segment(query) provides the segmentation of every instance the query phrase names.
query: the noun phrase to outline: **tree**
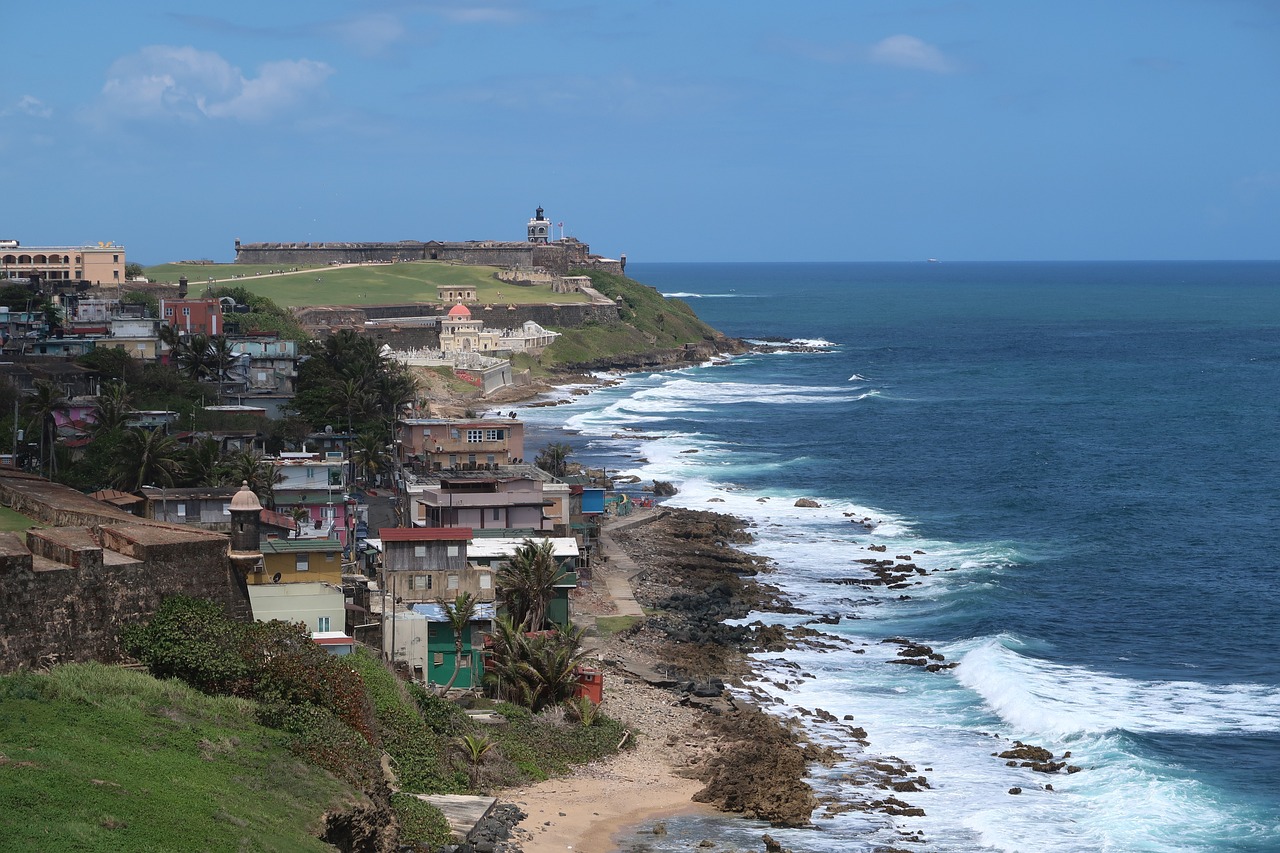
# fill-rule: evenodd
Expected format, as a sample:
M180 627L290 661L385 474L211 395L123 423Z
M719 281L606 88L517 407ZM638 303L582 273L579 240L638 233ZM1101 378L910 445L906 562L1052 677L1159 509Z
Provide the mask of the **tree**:
M468 764L469 775L472 789L477 788L479 769L485 757L497 744L486 736L469 734L459 738L457 742L460 749Z
M213 361L210 338L203 333L197 333L185 338L179 339L173 351L173 358L182 373L191 379L199 381L207 379L215 373L216 367Z
M507 618L499 618L495 623L492 652L485 678L499 698L523 705L535 713L550 705L558 704L572 696L577 686L576 668L588 654L580 648L584 630L574 628L530 635L523 632Z
M284 480L284 474L275 464L255 451L248 449L242 449L231 454L226 461L226 470L229 480L233 483L247 482L249 488L257 495L264 506L274 508L274 486Z
M193 442L186 450L183 460L183 466L188 484L195 486L216 487L224 484L228 480L227 467L219 443L215 438L206 437Z
M440 691L440 696L445 696L453 688L462 667L464 641L471 630L471 621L475 615L479 603L477 599L468 592L460 592L452 602L442 601L440 603L445 612L447 622L453 634L455 651L454 668L449 680Z
M125 278L129 280L141 279L144 275L144 268L140 263L132 262L128 262L125 266Z
M95 437L108 433L123 429L133 408L133 400L124 383L113 383L104 387L96 400L93 412L93 423L91 431Z
M362 470L365 480L372 481L377 474L387 469L390 465L391 457L383 441L378 435L371 433L364 433L359 435L353 445L351 455L358 472Z
M132 428L125 431L121 441L119 458L113 469L113 484L124 491L135 492L147 485L157 485L171 488L182 473L180 458L181 450L176 440L159 429Z
M544 627L549 603L554 594L554 583L560 572L560 567L554 556L552 543L547 539L538 544L527 538L499 570L496 577L498 599L508 618L523 631L538 631Z
M535 465L540 469L545 471L558 478L564 477L568 471L568 458L572 452L572 447L563 443L550 443L535 457Z
M33 384L33 392L25 401L23 406L27 414L38 425L41 444L41 468L45 466L47 456L49 476L52 478L56 473L56 454L54 450L56 439L56 430L55 413L64 409L69 401L58 386L46 380L36 380Z

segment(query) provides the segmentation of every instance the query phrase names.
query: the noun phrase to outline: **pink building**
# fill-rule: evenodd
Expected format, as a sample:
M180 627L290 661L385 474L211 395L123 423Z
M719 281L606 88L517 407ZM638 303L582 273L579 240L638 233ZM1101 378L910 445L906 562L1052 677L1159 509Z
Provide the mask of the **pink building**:
M461 469L466 470L483 470L524 460L524 424L516 419L489 418L472 420L410 419L400 421L401 461L406 464L421 463L429 470Z

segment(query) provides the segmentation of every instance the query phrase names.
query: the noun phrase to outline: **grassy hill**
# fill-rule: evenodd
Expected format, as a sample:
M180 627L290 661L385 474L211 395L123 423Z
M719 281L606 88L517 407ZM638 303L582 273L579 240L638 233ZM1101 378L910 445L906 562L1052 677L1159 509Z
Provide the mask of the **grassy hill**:
M574 328L555 328L561 335L542 357L542 364L550 368L588 364L621 356L682 348L686 344L706 343L719 337L716 331L698 318L693 310L683 301L664 297L658 290L621 275L586 270L575 273L590 276L595 289L614 300L621 299L619 323L591 324Z
M144 273L151 281L176 282L180 276L187 276L193 294L200 294L211 277L215 284L243 286L284 306L404 304L418 302L437 302L437 285L470 285L476 288L478 302L487 304L560 302L564 303L589 301L584 294L554 294L549 287L512 285L495 280L496 267L467 266L439 261L416 261L406 263L311 267L298 272L273 273L281 267L243 264L168 264L145 268Z
M285 747L282 734L254 723L254 702L204 695L175 681L160 681L141 673L94 664L56 666L49 674L20 673L0 679L0 833L5 851L238 850L320 851L333 849L318 839L323 812L362 801L364 795L300 760Z

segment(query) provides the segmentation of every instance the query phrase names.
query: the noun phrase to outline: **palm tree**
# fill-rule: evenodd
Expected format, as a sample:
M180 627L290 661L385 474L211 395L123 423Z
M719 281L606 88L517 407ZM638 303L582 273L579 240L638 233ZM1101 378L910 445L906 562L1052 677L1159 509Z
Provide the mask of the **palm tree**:
M345 415L347 426L347 436L353 433L353 422L357 417L363 418L373 410L376 402L362 379L346 378L336 381L331 387L330 392L332 401L328 411L330 416Z
M57 385L46 380L36 380L33 384L33 393L24 401L23 406L30 418L38 424L40 430L41 452L40 463L43 469L45 462L45 448L48 448L49 477L56 475L56 430L55 413L66 408L68 399Z
M352 460L359 470L363 470L365 479L372 481L374 476L389 467L391 459L386 447L381 438L374 433L362 433L354 442L352 452Z
M472 789L476 788L477 784L479 769L487 753L491 751L497 744L486 736L469 734L458 738L458 744L468 764L469 773Z
M206 437L193 442L186 450L183 463L187 477L191 485L212 487L222 485L227 481L227 471L220 445L216 439Z
M226 461L226 471L230 482L247 482L250 489L255 492L265 507L274 507L274 486L284 480L284 474L275 464L252 449L242 449L233 453Z
M580 649L584 630L574 628L533 635L525 634L506 617L495 620L496 631L493 637L493 653L484 677L499 698L526 706L536 713L546 706L560 703L573 695L577 685L576 669L588 653Z
M538 631L544 626L549 603L554 594L554 583L560 572L560 566L555 560L552 543L547 539L538 544L527 538L499 570L496 577L498 599L508 617L524 631Z
M471 621L475 615L479 604L478 600L468 592L460 592L452 602L442 601L440 603L445 612L447 622L453 634L455 651L454 667L448 683L441 689L440 696L446 696L454 685L462 667L464 641L471 630Z
M93 411L93 422L92 431L95 436L115 431L124 427L133 408L132 396L123 382L108 384L97 397Z
M558 478L564 477L568 470L568 458L573 450L569 445L562 443L550 443L535 457L535 465L539 468Z
M209 355L209 366L211 374L219 382L219 394L221 397L223 383L227 381L233 364L237 356L233 343L224 335L215 335L210 338L208 351Z
M174 352L174 358L180 370L189 378L195 380L203 380L212 375L215 369L213 365L210 339L206 334L196 333L182 340L179 346Z
M172 487L182 472L180 458L181 450L176 440L159 429L153 430L133 428L125 431L120 447L120 456L113 468L113 485L125 491L136 492L146 485L158 484L164 487Z

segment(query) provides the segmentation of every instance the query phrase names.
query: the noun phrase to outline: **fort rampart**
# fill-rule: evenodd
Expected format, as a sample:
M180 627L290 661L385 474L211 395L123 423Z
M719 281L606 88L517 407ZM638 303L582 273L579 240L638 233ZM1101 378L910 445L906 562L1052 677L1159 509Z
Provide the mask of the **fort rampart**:
M251 614L245 581L232 569L227 536L139 519L59 485L17 474L0 475L0 502L52 526L19 533L0 532L0 672L58 662L92 660L111 662L120 660L119 633L124 626L151 616L166 597L184 595L216 601L237 618L248 620Z
M280 265L284 266L343 263L386 263L433 260L484 266L539 268L564 276L573 268L598 268L621 273L621 262L591 255L587 244L570 239L543 244L523 242L485 241L450 242L433 241L367 242L236 243L236 263Z

